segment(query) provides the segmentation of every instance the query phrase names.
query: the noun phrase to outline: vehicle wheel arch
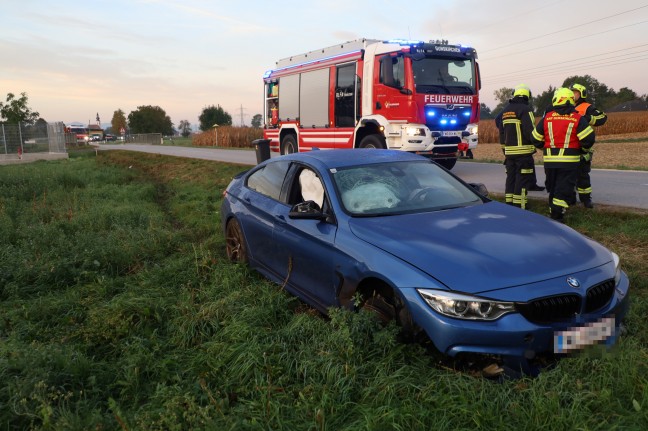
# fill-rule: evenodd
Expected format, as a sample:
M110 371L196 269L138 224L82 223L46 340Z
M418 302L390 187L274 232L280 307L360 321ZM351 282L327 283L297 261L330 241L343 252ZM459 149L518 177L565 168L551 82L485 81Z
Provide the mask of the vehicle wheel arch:
M226 229L224 233L225 237L226 254L228 259L232 262L247 264L249 263L249 248L245 234L239 220L234 216L232 215L227 218L224 225ZM231 237L233 230L238 230L239 235L235 238ZM242 246L234 252L232 251L232 247L237 245L236 242L238 242L238 246ZM240 255L238 250L243 251Z
M364 279L358 284L356 289L352 296L352 303L356 310L364 309L375 312L380 320L387 324L386 312L393 313L392 319L402 328L404 333L411 334L415 332L415 326L413 319L404 299L397 290L386 281L376 277L369 277Z
M295 152L299 152L299 143L298 134L296 130L291 128L285 128L280 132L279 139L279 146L280 154L282 155L286 154L284 148L285 140L288 136L294 138Z
M356 129L354 147L359 148L362 141L365 137L374 134L379 134L384 136L381 130L381 126L379 122L375 119L367 119L361 121L361 125Z

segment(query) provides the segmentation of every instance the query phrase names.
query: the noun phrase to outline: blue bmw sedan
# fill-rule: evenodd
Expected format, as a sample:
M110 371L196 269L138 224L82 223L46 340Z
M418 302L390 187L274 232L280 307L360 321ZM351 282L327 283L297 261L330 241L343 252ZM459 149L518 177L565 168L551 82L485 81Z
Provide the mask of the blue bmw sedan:
M221 212L227 255L233 261L247 264L325 314L330 307L363 308L373 312L384 322L395 320L407 332L425 332L439 352L454 357L462 353L495 355L508 364L528 372L528 360L545 353L567 354L594 344L613 344L629 304L629 279L621 269L618 256L600 244L547 217L490 200L476 185L468 185L427 158L400 151L355 149L307 152L272 158L235 177L226 190Z

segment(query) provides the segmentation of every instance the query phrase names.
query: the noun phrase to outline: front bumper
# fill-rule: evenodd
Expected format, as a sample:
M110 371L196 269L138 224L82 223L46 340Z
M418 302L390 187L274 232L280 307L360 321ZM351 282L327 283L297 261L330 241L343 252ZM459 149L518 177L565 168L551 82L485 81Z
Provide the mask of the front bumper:
M452 357L462 353L472 353L516 358L521 361L533 358L539 354L554 352L554 334L558 331L563 331L597 321L603 317L615 317L615 335L606 340L607 346L615 343L621 322L626 315L629 307L629 297L628 293L629 283L627 276L623 274L612 298L607 305L593 313L577 315L567 321L544 324L533 323L518 313L511 313L493 321L462 320L441 315L428 306L415 289L405 289L403 293L416 323L424 330L439 351Z

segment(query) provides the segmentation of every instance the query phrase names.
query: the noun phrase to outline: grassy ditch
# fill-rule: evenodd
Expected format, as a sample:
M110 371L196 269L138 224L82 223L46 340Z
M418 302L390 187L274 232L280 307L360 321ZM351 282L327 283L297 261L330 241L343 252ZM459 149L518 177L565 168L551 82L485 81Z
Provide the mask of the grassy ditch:
M564 359L534 379L496 382L446 367L420 345L397 343L394 327L380 328L368 315L337 311L327 320L248 269L225 261L218 211L222 192L232 175L246 168L216 162L113 151L72 155L69 160L0 167L0 428L8 430L39 429L112 429L134 430L245 429L335 430L458 429L648 429L648 278L647 261L648 221L644 214L603 209L570 212L569 224L618 252L631 279L633 302L626 334L611 354L597 351ZM532 202L532 209L545 212L544 203Z

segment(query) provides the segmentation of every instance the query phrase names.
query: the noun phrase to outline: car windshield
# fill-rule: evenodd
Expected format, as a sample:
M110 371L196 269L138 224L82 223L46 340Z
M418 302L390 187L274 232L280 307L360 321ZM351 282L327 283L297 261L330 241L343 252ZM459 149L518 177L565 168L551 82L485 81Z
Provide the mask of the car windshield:
M472 190L434 163L423 160L364 165L331 170L341 203L346 211L355 216L366 216L389 215L433 211L466 206L482 203L481 198Z

